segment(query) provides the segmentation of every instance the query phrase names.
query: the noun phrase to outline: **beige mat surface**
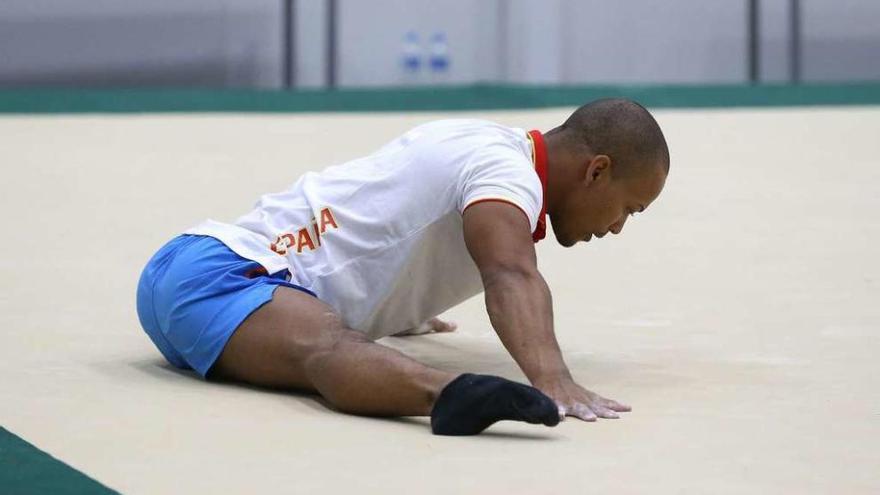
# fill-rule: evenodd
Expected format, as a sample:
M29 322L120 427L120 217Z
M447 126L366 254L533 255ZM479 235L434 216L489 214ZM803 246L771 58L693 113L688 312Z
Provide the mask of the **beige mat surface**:
M553 430L503 422L477 438L443 438L430 435L426 419L377 420L336 414L308 397L203 382L167 366L139 328L134 309L134 289L141 267L157 248L176 233L206 217L229 221L247 210L261 193L284 188L302 173L365 154L416 123L446 116L477 116L544 131L563 119L570 109L472 114L21 116L0 117L3 182L0 198L3 238L0 248L0 424L104 483L125 493L417 493L421 494L694 493L878 493L880 475L880 108L812 109L657 111L672 148L672 168L665 192L649 211L628 222L624 235L565 250L549 240L539 245L540 265L554 293L557 332L576 377L589 388L634 406L623 419L589 424L570 419ZM382 341L436 366L523 378L493 334L478 297L448 313L462 328L455 334Z

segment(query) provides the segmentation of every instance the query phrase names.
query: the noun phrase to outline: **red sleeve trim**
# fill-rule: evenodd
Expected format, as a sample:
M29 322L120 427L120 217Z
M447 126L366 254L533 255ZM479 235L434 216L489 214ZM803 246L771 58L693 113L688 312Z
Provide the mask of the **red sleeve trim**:
M497 202L506 203L511 205L515 207L525 215L528 223L531 229L531 221L528 215L525 210L515 203L509 200L502 198L482 198L484 199L479 199L467 204L462 211L462 214L469 208L474 205L485 202Z

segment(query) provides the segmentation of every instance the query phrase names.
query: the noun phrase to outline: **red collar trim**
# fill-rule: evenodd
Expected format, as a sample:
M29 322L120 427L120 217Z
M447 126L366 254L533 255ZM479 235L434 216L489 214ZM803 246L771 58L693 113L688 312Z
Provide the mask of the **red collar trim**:
M536 172L540 180L542 187L542 205L538 220L537 226L532 236L535 243L545 238L546 234L547 173L547 158L546 147L541 132L536 130L531 130L527 134L532 144L532 160L535 166Z

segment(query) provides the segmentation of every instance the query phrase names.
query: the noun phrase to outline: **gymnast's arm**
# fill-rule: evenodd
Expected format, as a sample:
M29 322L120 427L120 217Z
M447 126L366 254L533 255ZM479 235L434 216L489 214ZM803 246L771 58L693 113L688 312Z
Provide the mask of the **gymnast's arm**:
M492 201L479 203L467 208L463 214L465 243L480 272L484 287L487 310L491 322L502 343L533 385L555 400L560 408L560 414L575 416L588 421L601 417L617 417L615 410L628 410L628 407L603 398L577 385L564 361L554 331L551 293L548 286L537 268L536 256L528 219L520 209L509 203Z

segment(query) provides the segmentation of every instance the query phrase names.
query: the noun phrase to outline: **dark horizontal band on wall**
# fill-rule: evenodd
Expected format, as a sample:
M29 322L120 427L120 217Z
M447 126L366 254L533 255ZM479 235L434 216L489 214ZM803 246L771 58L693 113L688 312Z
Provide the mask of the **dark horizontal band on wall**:
M55 89L14 89L0 90L0 113L120 113L155 112L378 112L526 109L576 106L602 97L623 97L633 99L648 107L659 108L749 107L835 105L880 105L880 83L859 84L778 86L773 85L651 86L531 86L487 85L382 89L305 90L293 91L168 89L105 89L97 90Z

